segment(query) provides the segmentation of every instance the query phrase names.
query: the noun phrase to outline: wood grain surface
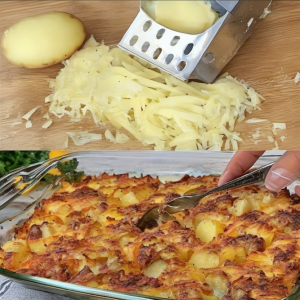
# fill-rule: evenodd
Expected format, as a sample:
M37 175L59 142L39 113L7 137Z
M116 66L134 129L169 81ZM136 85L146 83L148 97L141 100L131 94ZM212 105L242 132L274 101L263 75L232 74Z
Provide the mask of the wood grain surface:
M300 69L300 1L280 1L274 0L271 7L272 13L261 21L250 38L224 70L239 79L243 79L264 96L266 100L261 106L261 111L256 111L246 118L268 118L268 122L256 124L239 123L236 127L244 141L239 144L240 149L246 150L250 149L269 150L274 148L274 143L269 142L266 136L261 137L260 142L255 144L252 136L258 126L267 135L272 135L271 128L273 122L285 122L288 130L279 130L274 139L278 141L279 148L283 150L300 150L300 83L296 85L293 80ZM91 117L87 117L78 123L70 123L67 118L59 119L53 116L53 123L46 131L40 127L46 121L42 117L47 111L47 107L44 103L44 99L50 92L47 79L56 77L58 71L62 68L61 64L46 68L33 70L16 67L9 63L1 52L0 61L0 150L57 149L63 149L67 131L76 131L85 130L95 133L104 133L107 128L113 129L109 124L105 126L96 126ZM0 32L1 36L6 29L21 18L44 12L55 10L69 12L80 18L86 26L88 35L93 34L97 40L104 40L106 44L110 45L118 43L138 12L139 1L0 1ZM149 150L153 147L145 147L138 141L134 139L125 144L115 144L104 140L77 147L70 141L68 150ZM31 118L34 127L25 130L25 120L19 125L12 126L16 122L21 122L24 114L37 105L43 106ZM285 140L281 142L280 136L286 136Z

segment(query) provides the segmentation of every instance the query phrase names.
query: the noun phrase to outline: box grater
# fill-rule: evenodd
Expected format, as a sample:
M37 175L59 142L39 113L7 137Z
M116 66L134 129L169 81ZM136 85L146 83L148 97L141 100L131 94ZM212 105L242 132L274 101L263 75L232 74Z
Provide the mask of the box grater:
M145 11L146 2L150 0L142 0L140 3L140 11L118 45L122 49L140 58L145 60L172 75L182 80L193 79L197 79L209 83L213 82L221 71L234 56L245 41L251 34L257 23L271 3L271 0L239 0L231 1L227 0L223 1L213 0L209 1L212 7L220 16L213 26L199 34L190 34L178 32L167 28L154 21Z

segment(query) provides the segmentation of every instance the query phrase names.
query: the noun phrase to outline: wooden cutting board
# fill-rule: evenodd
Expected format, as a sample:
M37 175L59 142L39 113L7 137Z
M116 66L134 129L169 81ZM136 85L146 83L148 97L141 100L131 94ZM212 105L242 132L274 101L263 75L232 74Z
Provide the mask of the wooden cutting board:
M278 130L278 134L274 138L282 150L300 150L300 83L296 85L293 80L300 69L300 1L274 1L271 7L272 13L261 21L250 38L244 45L236 56L224 70L239 79L243 79L264 96L266 100L261 106L261 111L254 112L246 118L266 118L268 122L256 124L239 123L236 127L244 141L240 143L240 149L272 150L275 146L274 142L270 142L266 136L262 136L256 145L251 135L256 132L258 126L265 135L271 135L272 122L284 122L287 126L287 130ZM62 65L58 65L42 69L33 70L16 67L9 63L1 52L0 61L0 150L57 149L63 149L67 131L79 131L84 130L95 133L104 133L107 128L113 129L110 125L100 127L94 124L91 117L87 117L79 123L70 123L67 118L59 119L53 116L53 123L46 131L40 127L46 121L42 117L47 111L47 107L44 103L44 99L50 92L47 79L55 78ZM107 45L117 44L138 12L139 1L0 1L0 32L1 36L6 29L21 18L49 11L57 10L72 13L82 20L86 26L88 35L93 34L97 40L104 40ZM77 147L70 141L68 150L149 150L153 147L145 147L133 138L130 142L123 144L114 144L108 141L100 141ZM39 105L43 106L31 118L34 127L25 130L25 121L20 125L13 126L15 122L22 122L21 117L31 109ZM279 137L286 136L283 142Z

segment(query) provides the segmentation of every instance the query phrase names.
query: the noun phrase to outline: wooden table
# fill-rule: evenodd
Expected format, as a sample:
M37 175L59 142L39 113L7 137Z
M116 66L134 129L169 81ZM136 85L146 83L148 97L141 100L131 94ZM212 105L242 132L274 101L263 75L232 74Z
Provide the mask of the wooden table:
M272 13L262 20L250 38L244 45L237 55L224 70L239 79L243 79L264 96L266 100L261 106L261 111L256 111L246 118L268 118L268 122L256 124L239 123L236 127L244 141L240 143L240 149L264 149L269 150L274 148L274 143L269 142L267 137L262 137L260 142L255 145L252 135L259 126L266 135L271 135L272 122L285 122L288 130L278 130L278 134L274 137L282 150L300 150L300 83L296 85L293 80L300 68L300 1L274 1L271 7ZM43 69L30 70L14 66L7 61L1 52L0 59L0 150L15 149L19 150L32 149L63 149L67 131L76 131L85 130L95 133L103 133L110 125L100 127L94 124L91 117L87 117L78 123L70 123L67 118L59 119L53 116L53 123L46 131L40 127L45 120L41 117L46 113L47 107L44 103L44 99L50 92L47 79L55 78L62 65L57 65ZM21 18L53 10L65 11L73 14L80 18L86 26L88 35L93 34L98 41L103 40L109 45L118 43L137 13L139 1L0 1L0 34L2 35L7 28ZM153 147L144 147L139 141L133 140L125 144L115 144L104 140L77 147L70 141L68 150L88 150L92 149L115 150L149 150ZM34 127L25 130L25 121L20 125L12 126L16 122L22 122L21 117L31 109L38 105L43 106L31 118ZM282 142L280 138L284 134L287 138Z

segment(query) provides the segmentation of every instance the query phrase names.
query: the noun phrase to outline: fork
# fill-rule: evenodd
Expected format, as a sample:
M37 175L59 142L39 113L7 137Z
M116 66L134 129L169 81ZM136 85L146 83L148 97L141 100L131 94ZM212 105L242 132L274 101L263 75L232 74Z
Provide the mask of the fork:
M11 202L19 195L26 191L42 179L44 175L48 173L51 169L55 168L59 162L63 161L66 159L79 158L83 158L96 157L97 151L77 151L79 152L74 152L46 160L47 161L37 163L26 167L22 167L14 170L10 172L4 176L0 178L0 210L7 206ZM23 188L16 187L21 180L25 184Z
M230 181L222 185L205 192L198 194L194 194L181 196L174 199L167 203L162 209L158 206L151 209L146 212L139 221L136 226L143 231L147 228L148 229L158 226L158 218L163 217L166 221L171 219L170 214L173 214L195 206L205 197L211 194L216 192L248 185L255 184L263 185L265 181L268 172L274 163L271 163L256 170L246 174L240 177Z
M34 164L16 169L7 174L0 179L0 211L4 208L10 203L18 196L30 188L37 183L52 169L56 167L59 162L67 158L73 158L81 156L82 152L73 152L60 156L56 158L52 158L45 161ZM18 187L18 185L21 181L25 184L23 188Z

